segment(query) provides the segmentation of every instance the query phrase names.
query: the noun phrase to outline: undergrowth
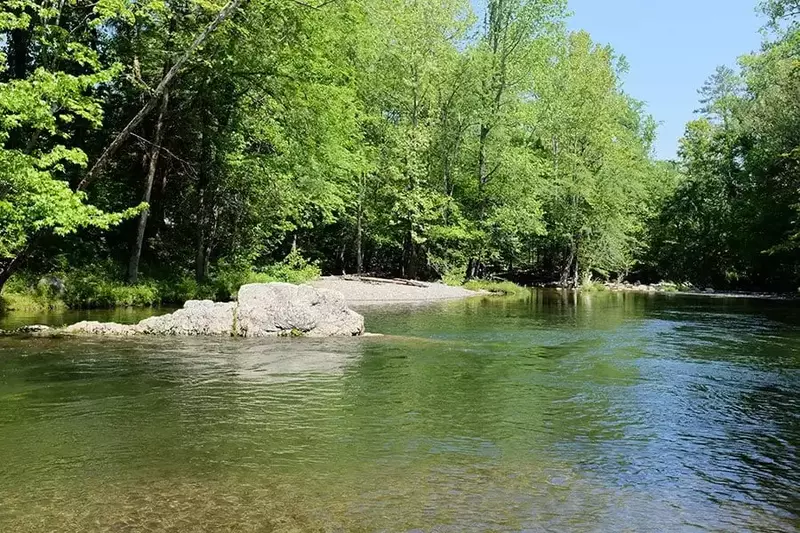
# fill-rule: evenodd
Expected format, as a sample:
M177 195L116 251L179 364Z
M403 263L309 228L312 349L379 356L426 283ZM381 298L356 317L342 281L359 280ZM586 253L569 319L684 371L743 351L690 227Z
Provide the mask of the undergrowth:
M317 264L306 261L299 252L293 251L282 262L257 270L241 267L221 267L207 281L199 283L190 275L177 276L167 279L144 279L132 286L116 278L101 268L87 271L63 272L40 278L24 274L13 277L6 285L0 298L0 311L42 311L63 308L79 308L152 307L169 304L180 305L190 299L208 299L222 301L234 299L242 285L253 283L283 282L298 284L320 278L321 272Z
M487 291L495 294L510 295L520 294L526 291L526 288L509 281L471 280L464 284L464 287L469 290L478 291Z

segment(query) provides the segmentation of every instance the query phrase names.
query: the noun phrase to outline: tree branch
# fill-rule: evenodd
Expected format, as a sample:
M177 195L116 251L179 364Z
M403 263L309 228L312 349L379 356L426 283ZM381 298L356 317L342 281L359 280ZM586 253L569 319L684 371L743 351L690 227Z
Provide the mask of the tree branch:
M220 11L212 22L199 34L188 48L162 79L147 103L116 137L105 150L83 180L79 183L77 190L85 190L107 165L109 161L131 134L132 132L155 107L166 89L192 55L207 39L245 0L230 0L226 6Z

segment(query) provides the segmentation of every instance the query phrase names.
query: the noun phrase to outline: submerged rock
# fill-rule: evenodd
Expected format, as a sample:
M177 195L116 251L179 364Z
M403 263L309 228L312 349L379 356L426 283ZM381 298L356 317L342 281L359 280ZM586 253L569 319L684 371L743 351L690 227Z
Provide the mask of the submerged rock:
M170 314L146 319L135 325L123 325L114 323L82 322L64 328L60 333L80 335L129 336L134 335L195 336L232 336L255 337L296 336L327 337L336 336L358 336L364 334L364 318L347 307L343 296L340 292L281 283L245 285L240 289L237 302L217 303L210 301L188 301L182 309Z
M48 326L42 325L30 325L28 326L24 326L15 330L15 333L22 334L37 334L47 332L51 330L52 328Z
M343 295L336 291L315 288L304 285L300 286L282 283L245 285L241 287L238 296L236 331L238 335L245 337L259 337L299 335L317 337L344 336L358 336L364 333L364 318L347 307Z
M64 328L61 332L66 334L87 335L114 336L127 336L139 334L138 326L132 325L125 325L114 323L103 323L95 321L83 321Z

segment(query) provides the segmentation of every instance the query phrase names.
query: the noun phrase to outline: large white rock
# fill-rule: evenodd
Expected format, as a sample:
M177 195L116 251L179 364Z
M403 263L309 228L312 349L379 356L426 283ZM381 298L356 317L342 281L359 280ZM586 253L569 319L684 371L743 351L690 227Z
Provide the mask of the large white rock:
M305 285L300 286L282 283L244 285L239 289L236 322L236 331L238 335L245 337L289 336L295 334L314 337L345 336L355 336L362 335L364 331L364 318L347 307L343 295L339 292L315 288Z
M234 323L235 303L218 303L207 301L187 301L183 309L168 315L153 317L144 320L139 323L137 328L141 334L154 335L199 336L231 336L235 334Z

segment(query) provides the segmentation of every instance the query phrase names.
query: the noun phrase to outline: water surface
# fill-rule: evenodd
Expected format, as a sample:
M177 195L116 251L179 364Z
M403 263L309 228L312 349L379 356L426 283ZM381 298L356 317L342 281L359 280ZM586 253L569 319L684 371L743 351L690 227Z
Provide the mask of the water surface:
M420 307L364 310L369 331L387 333L387 338L255 341L236 339L0 339L0 531L31 532L169 531L248 532L275 531L799 531L800 527L800 316L796 303L624 294L576 295L541 291L516 299L484 298ZM11 316L0 327L27 319Z

